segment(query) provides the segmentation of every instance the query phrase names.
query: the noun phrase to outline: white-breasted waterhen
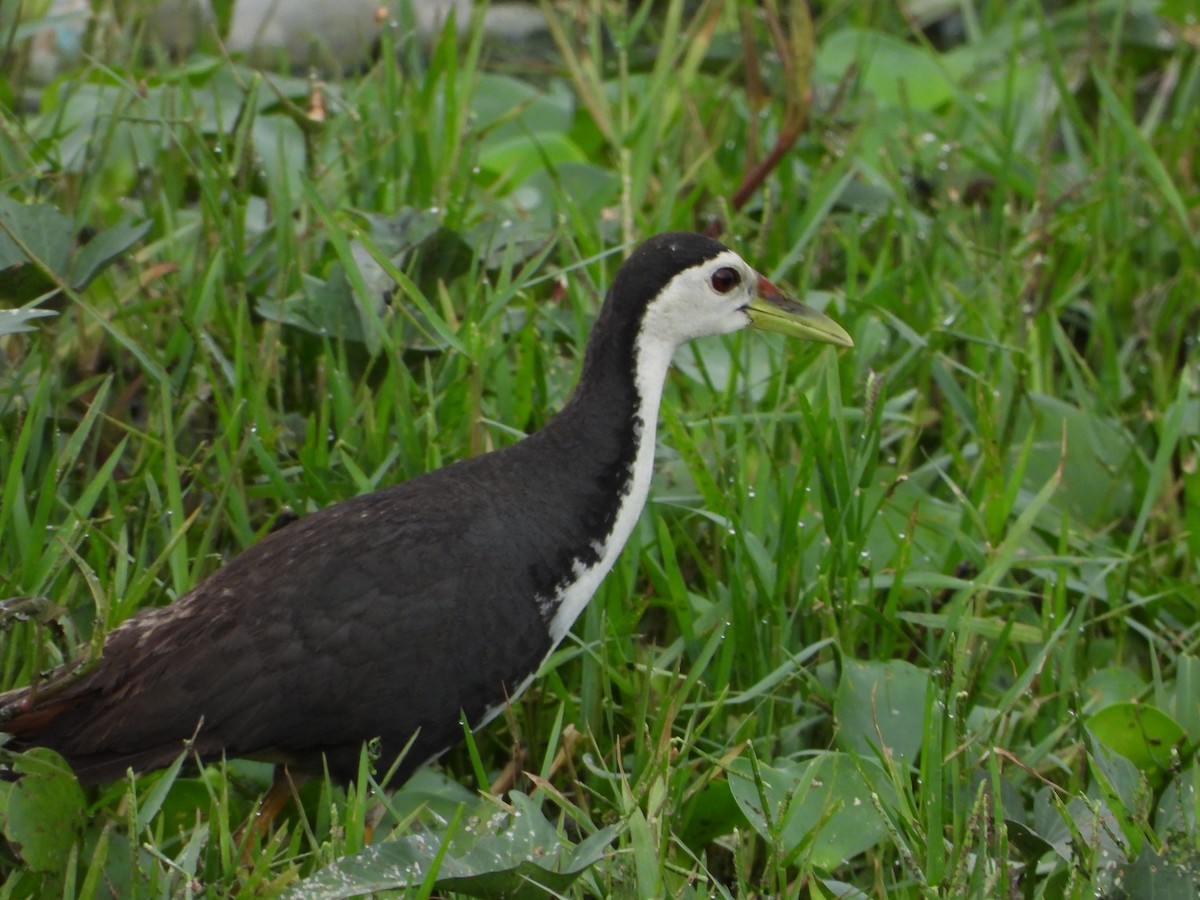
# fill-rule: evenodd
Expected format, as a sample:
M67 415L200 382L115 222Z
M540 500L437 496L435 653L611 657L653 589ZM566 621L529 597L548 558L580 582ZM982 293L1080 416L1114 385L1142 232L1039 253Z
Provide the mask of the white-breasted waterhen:
M407 748L392 786L462 738L460 714L478 727L519 694L575 621L620 552L647 499L653 461L657 414L670 359L682 342L750 327L851 347L849 335L828 317L789 298L721 242L680 231L651 238L630 255L613 280L587 344L580 381L568 403L543 429L512 445L331 506L269 534L176 602L136 614L108 635L98 664L85 674L61 669L30 687L0 694L0 730L11 734L8 750L47 746L64 755L83 783L101 782L171 764L189 740L198 758L250 757L284 764L293 772L355 779L364 742L376 740L383 771Z

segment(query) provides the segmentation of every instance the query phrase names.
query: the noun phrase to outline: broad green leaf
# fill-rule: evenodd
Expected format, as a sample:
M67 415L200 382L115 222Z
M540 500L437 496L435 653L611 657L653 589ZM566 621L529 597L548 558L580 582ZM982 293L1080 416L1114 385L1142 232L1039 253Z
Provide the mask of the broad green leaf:
M586 154L565 135L557 134L540 134L536 135L524 135L504 141L491 143L482 150L478 158L481 167L516 184L548 167L553 168L570 163L581 164L587 162Z
M924 732L924 714L930 674L905 661L867 662L844 658L841 676L834 700L835 717L839 727L838 736L842 744L862 755L872 755L882 744L891 754L913 762L920 750Z
M752 826L769 842L778 843L786 857L800 856L818 868L833 869L873 846L886 834L885 824L874 804L873 792L885 808L894 808L896 800L892 789L874 762L837 752L823 752L813 758L799 762L787 761L771 766L740 757L729 765L729 783L735 799ZM880 777L868 785L859 767L865 770L879 771Z
M1085 711L1092 712L1116 703L1131 701L1143 695L1146 688L1145 681L1128 667L1114 665L1097 669L1089 674L1085 682Z
M444 845L444 836L422 832L379 844L339 861L298 884L284 896L309 900L327 900L420 886L433 871L435 888L442 893L454 891L469 896L491 898L544 898L548 892L564 892L586 869L601 858L618 831L614 825L600 830L576 846L565 841L531 798L515 792L510 795L513 811L496 810L483 803L476 812L491 817L484 821L472 819Z
M928 50L882 33L851 28L835 32L823 41L817 53L816 68L818 75L830 82L840 82L852 65L858 68L858 78L864 90L875 97L881 106L905 106L921 110L931 110L949 101L954 95L953 85L941 67Z
M268 183L283 190L279 194L289 197L294 204L303 193L300 181L301 173L306 171L307 161L304 134L292 118L280 115L261 115L256 117L252 125L254 148L262 165L263 173ZM260 91L261 97L274 99L271 91Z
M149 230L153 223L148 218L135 226L128 217L115 226L99 233L80 249L71 267L69 280L72 287L77 290L82 290L102 271L136 244Z
M1130 760L1096 741L1092 746L1088 758L1090 771L1093 778L1093 789L1101 793L1114 816L1124 836L1127 850L1131 856L1136 854L1145 842L1140 823L1148 820L1151 796L1149 780Z
M1180 773L1169 782L1159 798L1153 824L1160 835L1164 835L1173 830L1181 832L1194 842L1197 836L1197 812L1200 807L1200 767L1193 765Z
M1135 860L1120 867L1118 876L1125 896L1136 898L1151 898L1155 900L1193 900L1197 895L1197 886L1200 882L1200 864L1196 859L1196 854L1181 855L1182 861L1176 859L1170 849L1164 857L1148 846Z
M36 748L14 759L12 766L14 772L21 776L14 782L5 786L7 801L1 805L3 813L2 833L30 870L40 872L58 871L64 866L67 854L80 835L85 816L85 798L77 780L66 762L56 752L43 748Z
M1166 714L1151 706L1129 702L1112 704L1091 716L1087 721L1087 727L1103 745L1131 761L1140 769L1147 772L1170 769L1173 765L1172 750L1183 742L1186 736L1181 726Z
M514 191L512 199L525 213L539 216L542 227L548 229L556 225L556 218L564 201L570 203L579 216L600 219L605 208L616 204L621 182L616 174L589 163L563 162L552 169L539 168Z
M51 206L43 204L26 205L7 197L0 197L0 302L16 305L28 303L55 289L66 275L66 268L74 241L75 229L72 220Z
M485 131L487 143L500 142L521 138L528 140L530 135L564 134L571 129L574 115L574 101L568 93L545 93L525 82L502 75L490 74L482 77L470 98L470 107L478 126Z
M331 266L328 279L322 280L310 275L303 275L303 291L280 301L261 297L256 304L257 312L265 318L295 327L317 335L358 342L364 341L363 324L342 264L336 263Z
M8 197L0 197L0 270L14 266L32 264L31 255L52 272L63 276L73 242L75 229L72 219L51 206L44 204L27 205Z
M1062 505L1082 521L1099 525L1130 514L1135 493L1132 467L1135 459L1128 438L1120 424L1091 410L1081 408L1051 396L1033 393L1029 396L1032 423L1022 411L1018 418L1018 429L1022 431L1031 426L1036 430L1035 443L1026 468L1025 484L1032 491L1051 479L1061 466L1062 474L1055 505Z

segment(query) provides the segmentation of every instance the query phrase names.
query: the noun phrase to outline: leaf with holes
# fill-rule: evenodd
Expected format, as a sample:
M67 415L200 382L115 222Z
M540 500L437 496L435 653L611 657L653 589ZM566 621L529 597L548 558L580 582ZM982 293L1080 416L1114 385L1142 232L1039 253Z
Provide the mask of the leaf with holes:
M85 798L77 780L63 759L55 752L42 748L36 748L16 758L12 765L13 772L20 776L15 782L2 785L4 794L0 794L0 831L32 872L52 872L61 870L72 846L79 837L85 817Z

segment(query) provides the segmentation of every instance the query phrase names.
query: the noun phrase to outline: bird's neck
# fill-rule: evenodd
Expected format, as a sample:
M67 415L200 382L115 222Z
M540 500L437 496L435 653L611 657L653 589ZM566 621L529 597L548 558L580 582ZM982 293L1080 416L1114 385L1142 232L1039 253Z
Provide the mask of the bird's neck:
M546 430L569 434L576 445L572 456L595 495L605 499L585 547L575 554L570 579L558 590L546 610L548 629L555 645L566 634L618 556L634 528L647 499L654 465L656 429L661 398L674 346L621 334L612 341L604 331L594 334L587 351L580 383L567 405Z

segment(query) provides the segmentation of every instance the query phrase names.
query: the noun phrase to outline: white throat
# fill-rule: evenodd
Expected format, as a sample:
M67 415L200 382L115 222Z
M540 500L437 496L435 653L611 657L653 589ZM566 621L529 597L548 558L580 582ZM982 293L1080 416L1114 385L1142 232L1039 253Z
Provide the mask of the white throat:
M746 327L750 321L744 309L753 297L758 276L736 253L726 250L703 263L681 271L666 284L645 311L634 347L634 382L639 398L635 418L638 424L636 456L610 533L593 546L599 560L589 565L577 560L572 581L547 603L556 604L548 624L552 648L563 639L613 565L636 524L648 496L653 469L658 414L665 380L674 351L683 343L699 336L727 333ZM713 273L725 267L741 275L734 288L722 292L713 288Z
M558 604L548 625L552 651L568 632L614 564L636 524L647 499L654 466L658 412L668 370L676 345L672 342L642 332L635 346L635 384L639 398L636 413L637 449L627 487L620 501L612 529L606 537L595 545L600 558L588 567L577 561L573 579L556 599Z

